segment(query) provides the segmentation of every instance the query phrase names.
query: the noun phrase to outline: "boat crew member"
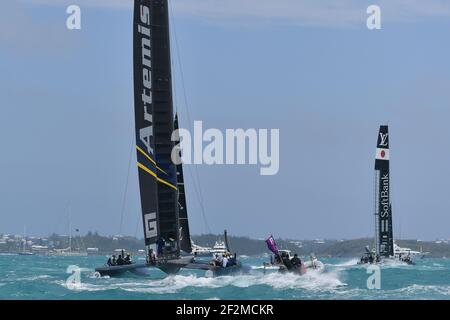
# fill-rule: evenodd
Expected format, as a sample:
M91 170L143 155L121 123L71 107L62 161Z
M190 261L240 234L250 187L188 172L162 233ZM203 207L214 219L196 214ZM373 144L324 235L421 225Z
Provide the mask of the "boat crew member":
M237 265L237 263L236 252L234 255L229 258L228 262L228 266L232 266Z
M128 252L124 260L124 264L132 264L131 259L131 254L129 253Z
M213 259L212 264L215 266L219 266L220 264L219 259L219 255L217 254L216 253Z
M300 267L302 262L301 261L299 257L298 258L298 254L294 254L294 256L291 260L291 265L292 263L293 268L298 268Z
M225 268L227 267L228 262L228 258L226 254L225 254L222 260L222 267Z
M148 258L148 262L149 264L154 265L156 264L156 255L153 249L151 248L150 247Z
M287 267L286 268L289 270L293 269L291 268L293 267L288 255L287 254L282 257L283 264Z
M311 265L313 269L317 269L317 265L316 262L317 260L315 256L311 255L310 257L311 261Z
M282 263L282 260L279 254L276 254L275 257L275 263L278 264ZM272 264L274 264L273 262Z
M213 261L215 266L222 266L223 264L223 259L222 255L220 255L216 254L215 259Z
M117 264L116 260L116 256L114 255L113 254L111 258L110 256L107 262L107 265L110 266L115 266Z
M157 255L159 256L163 255L163 252L165 244L165 240L161 237L160 237L157 242L156 245L157 243Z
M117 265L123 265L124 263L124 258L123 260L122 255L119 255L117 261Z

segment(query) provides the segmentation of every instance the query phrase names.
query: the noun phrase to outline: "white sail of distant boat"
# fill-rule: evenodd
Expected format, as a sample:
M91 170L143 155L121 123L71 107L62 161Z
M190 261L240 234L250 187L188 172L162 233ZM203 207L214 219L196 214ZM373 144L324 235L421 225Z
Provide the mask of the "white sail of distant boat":
M68 214L68 246L67 248L59 249L55 249L54 252L55 255L66 256L86 256L88 255L87 251L83 250L83 248L76 248L76 250L73 250L73 242L72 229L72 225L70 211L70 206L68 206L69 213ZM79 228L74 230L78 233L79 232ZM79 237L80 242L81 241L81 237Z
M31 251L27 250L27 237L26 226L24 226L24 229L22 241L22 251L17 254L22 255L30 256L28 255L33 255L35 254Z

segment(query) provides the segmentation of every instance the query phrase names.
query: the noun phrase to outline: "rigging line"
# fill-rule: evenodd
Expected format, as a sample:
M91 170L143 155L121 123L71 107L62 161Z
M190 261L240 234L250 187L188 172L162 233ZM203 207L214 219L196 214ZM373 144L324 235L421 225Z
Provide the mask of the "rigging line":
M122 234L123 222L125 207L126 200L128 189L130 172L132 159L132 155L134 147L134 136L132 136L131 143L131 145L129 157L128 168L127 172L125 188L123 198L121 211L120 226L119 231L119 235L121 235Z
M137 235L139 226L139 222L140 222L142 217L141 214L141 212L140 214L138 209L138 211L139 215L137 220L135 230L134 237L137 238Z
M206 232L211 233L211 230L208 223L207 218L206 220L205 209L203 203L201 200L196 184L195 183L193 184L196 196L199 202L204 224L205 224ZM191 168L189 166L187 167L192 180L195 181Z
M192 124L187 96L185 84L181 58L180 51L176 29L176 26L173 11L174 13L173 7L169 1L171 19L173 22L173 31L176 49L177 58L178 62L181 81L184 101L184 103L188 120L188 125L191 132L193 132L192 128ZM196 179L193 178L194 186L196 182L198 185L198 196L202 213L203 218L206 226L207 225L208 227L208 223L206 217L204 205L204 201L201 186L200 179L197 167L194 167L194 171L195 173ZM206 230L209 231L211 230Z

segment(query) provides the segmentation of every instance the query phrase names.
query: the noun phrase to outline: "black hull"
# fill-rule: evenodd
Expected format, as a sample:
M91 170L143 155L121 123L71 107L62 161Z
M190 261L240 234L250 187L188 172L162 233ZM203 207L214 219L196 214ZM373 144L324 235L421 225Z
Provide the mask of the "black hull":
M194 262L191 257L187 256L179 259L170 260L154 264L149 264L145 263L117 266L106 266L94 269L101 276L118 277L130 275L148 276L151 269L158 269L169 275L176 274L182 269L193 270L200 270L205 271L205 276L214 277L232 275L250 273L251 268L240 263L225 268L211 265L207 263Z
M154 264L142 263L138 264L138 263L128 265L114 266L106 266L94 269L102 276L119 277L129 274L132 274L140 276L148 276L150 269L155 268L159 269L167 274L174 274L178 273L180 269L185 267L192 262L192 257L186 256L179 259L175 259L162 261Z
M206 263L199 262L195 262L185 266L184 269L191 270L200 270L205 271L205 276L210 277L216 277L234 275L242 274L246 274L250 272L251 268L247 266L240 263L236 264L237 265L229 266L224 268L219 266L214 266L210 264Z
M146 264L130 264L132 265L112 266L107 266L96 268L95 271L103 277L105 276L114 277L118 277L123 276L127 274L132 274L142 276L148 275L149 271L149 266Z
M384 260L380 260L382 261L375 261L371 263L369 262L363 262L359 261L358 260L357 265L381 265L386 264L386 261ZM400 260L388 259L388 261L397 262L403 263L409 265L416 265L416 263L412 261L404 261Z

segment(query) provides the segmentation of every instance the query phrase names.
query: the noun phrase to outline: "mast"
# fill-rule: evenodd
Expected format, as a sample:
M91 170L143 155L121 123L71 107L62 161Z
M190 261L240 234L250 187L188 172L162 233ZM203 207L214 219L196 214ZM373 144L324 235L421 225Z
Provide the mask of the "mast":
M227 230L224 230L224 240L227 251L231 252L230 245L229 247L228 235Z
M26 250L26 226L24 226L23 241L23 251L25 254Z
M145 242L147 249L154 246L160 238L164 239L166 244L171 249L166 250L167 255L178 256L180 249L179 243L178 196L176 174L176 167L171 161L173 122L172 79L171 70L169 28L169 9L167 0L135 0L134 5L133 42L136 142L141 203Z
M376 231L375 235L376 251L380 256L387 257L394 255L393 240L392 211L390 196L390 177L389 154L389 134L387 125L382 125L379 130L376 155L375 164L375 227Z
M179 209L180 238L180 249L185 252L190 253L192 252L192 245L189 228L187 207L185 189L184 181L183 166L181 162L180 164L176 166L177 172L178 203ZM179 129L178 116L176 113L174 123L174 129L175 131ZM179 134L176 134L174 141L177 145L180 143L180 139Z
M70 213L69 211L68 221L69 227L68 225L69 229L69 253L73 252L72 251L72 230L70 217ZM69 209L70 211L70 208Z

